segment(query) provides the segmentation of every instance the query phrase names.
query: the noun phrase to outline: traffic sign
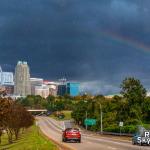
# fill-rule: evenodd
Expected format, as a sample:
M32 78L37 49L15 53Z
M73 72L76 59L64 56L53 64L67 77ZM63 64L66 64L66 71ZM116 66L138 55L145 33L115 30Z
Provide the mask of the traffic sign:
M84 125L90 125L88 126L96 125L96 119L85 119L84 121Z
M119 126L122 127L123 127L123 122L119 122Z

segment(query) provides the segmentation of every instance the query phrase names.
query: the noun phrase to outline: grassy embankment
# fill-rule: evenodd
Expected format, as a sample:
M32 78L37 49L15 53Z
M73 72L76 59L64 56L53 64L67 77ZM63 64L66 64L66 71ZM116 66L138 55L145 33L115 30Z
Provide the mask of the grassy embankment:
M61 114L62 112L65 116L65 117L61 119L57 117L53 114L48 117L50 117L57 120L63 120L61 121L65 120L69 120L72 119L71 114L72 111L61 111Z
M18 140L14 141L12 144L8 144L7 137L7 136L5 133L2 137L2 143L0 145L0 150L58 150L57 146L52 143L52 142L47 139L42 135L41 135L39 130L35 125L25 131L25 133L21 134L21 135Z

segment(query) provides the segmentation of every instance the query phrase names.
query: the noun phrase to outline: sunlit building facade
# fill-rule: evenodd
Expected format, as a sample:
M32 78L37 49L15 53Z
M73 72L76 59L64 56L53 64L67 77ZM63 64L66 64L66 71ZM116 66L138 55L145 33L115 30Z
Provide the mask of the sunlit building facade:
M15 69L15 83L14 94L17 95L26 96L31 94L31 90L30 77L30 70L28 65L27 62L18 61L17 65Z

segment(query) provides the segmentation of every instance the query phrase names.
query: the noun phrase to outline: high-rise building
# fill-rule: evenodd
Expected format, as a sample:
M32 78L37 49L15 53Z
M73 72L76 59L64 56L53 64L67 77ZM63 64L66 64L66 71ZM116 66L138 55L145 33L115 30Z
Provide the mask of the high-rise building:
M69 94L71 96L78 96L79 94L79 88L80 84L75 82L68 82L67 85L67 94Z
M67 92L66 84L61 84L63 85L58 85L57 95L62 96L63 96L68 93Z
M14 80L13 73L11 72L3 72L1 66L0 69L0 87L4 89L5 89L5 93L10 96L11 95L14 93Z
M14 85L14 81L13 74L12 72L3 72L1 66L0 68L0 85Z
M2 85L2 69L0 65L0 85Z
M62 78L58 80L60 81L59 82L57 91L57 95L61 96L65 96L63 95L67 94L67 85L66 87L67 79L66 78Z
M66 94L67 94L71 96L78 96L79 94L79 88L80 84L75 82L69 82L62 84L58 85L58 95L63 96Z
M30 76L30 72L29 67L27 63L27 62L18 61L17 65L15 69L15 83L14 94L17 95L26 96L31 94L31 89Z

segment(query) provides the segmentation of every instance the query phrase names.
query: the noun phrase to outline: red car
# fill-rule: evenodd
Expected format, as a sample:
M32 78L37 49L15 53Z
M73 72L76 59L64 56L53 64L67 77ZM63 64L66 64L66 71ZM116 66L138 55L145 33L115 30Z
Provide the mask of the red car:
M68 128L64 130L62 136L62 141L64 142L73 140L79 142L80 144L81 140L81 134L79 130L80 129L74 128Z

